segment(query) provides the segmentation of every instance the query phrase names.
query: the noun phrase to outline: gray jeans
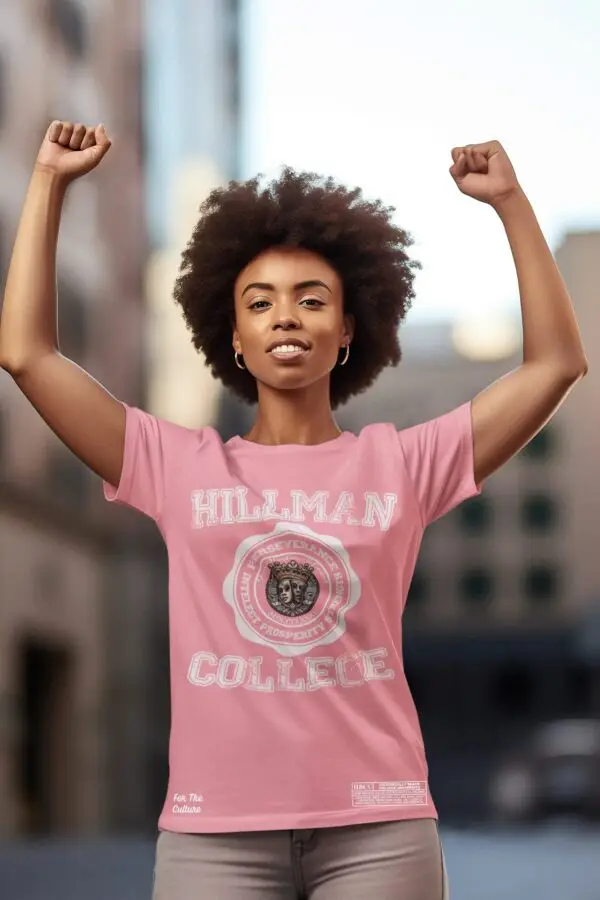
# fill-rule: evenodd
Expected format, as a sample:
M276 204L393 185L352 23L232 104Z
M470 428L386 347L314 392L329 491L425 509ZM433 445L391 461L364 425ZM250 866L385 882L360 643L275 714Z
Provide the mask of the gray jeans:
M304 830L206 834L187 834L161 832L157 844L153 900L448 900L449 896L443 855L436 822L432 818Z

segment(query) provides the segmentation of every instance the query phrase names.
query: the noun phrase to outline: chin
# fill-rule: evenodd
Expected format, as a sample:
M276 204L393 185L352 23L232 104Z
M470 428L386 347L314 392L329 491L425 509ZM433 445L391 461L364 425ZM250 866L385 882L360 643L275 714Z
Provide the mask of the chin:
M291 367L285 372L278 373L278 377L272 378L257 379L259 385L261 384L271 390L288 391L304 390L312 387L319 382L323 380L323 376L311 377L305 372L301 372L297 367L294 371Z

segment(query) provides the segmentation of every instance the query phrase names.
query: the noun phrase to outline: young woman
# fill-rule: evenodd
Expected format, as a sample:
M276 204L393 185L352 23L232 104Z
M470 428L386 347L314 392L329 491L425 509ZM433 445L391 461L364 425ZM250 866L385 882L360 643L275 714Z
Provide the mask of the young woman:
M172 725L168 792L160 823L155 880L156 900L260 900L363 900L443 900L447 888L418 719L403 672L401 615L425 526L479 490L482 481L522 448L550 417L588 367L570 300L525 194L501 145L496 142L454 148L450 172L461 192L492 206L504 225L517 268L523 315L523 364L469 402L432 421L399 432L389 424L371 425L356 436L337 427L331 409L371 385L383 367L399 363L398 327L413 297L414 264L408 257L409 236L390 222L391 210L331 181L287 171L263 190L255 180L211 193L186 251L175 293L193 337L215 376L249 402L259 401L250 433L224 443L212 428L185 429L124 405L60 353L56 328L55 259L62 204L68 183L95 168L111 145L104 129L54 122L40 149L16 237L0 326L0 361L56 434L106 482L106 497L134 507L155 520L168 546L170 573Z

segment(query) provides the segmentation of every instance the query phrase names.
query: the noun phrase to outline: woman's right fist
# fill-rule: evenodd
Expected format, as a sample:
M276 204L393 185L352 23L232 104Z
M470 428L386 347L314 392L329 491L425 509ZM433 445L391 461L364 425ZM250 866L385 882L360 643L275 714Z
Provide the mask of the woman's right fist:
M40 148L36 162L37 166L53 172L67 181L73 180L86 174L96 167L110 148L111 143L102 124L96 127L87 127L81 124L73 124L68 122L54 121L50 125Z

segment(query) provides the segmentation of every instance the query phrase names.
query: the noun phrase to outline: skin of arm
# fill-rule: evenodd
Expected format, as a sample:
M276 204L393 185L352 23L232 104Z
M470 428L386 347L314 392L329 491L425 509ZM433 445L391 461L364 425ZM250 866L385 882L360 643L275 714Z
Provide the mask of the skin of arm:
M98 163L111 144L94 130L54 122L46 137L31 178L18 227L8 273L0 322L0 365L7 371L30 402L61 440L86 464L101 477L114 485L118 484L122 467L125 430L125 407L82 369L60 353L57 328L56 257L61 216L66 190L73 178L88 171Z
M523 359L522 364L477 395L472 404L475 479L478 484L493 473L527 444L553 415L576 383L586 374L588 366L571 299L530 203L518 182L508 157L500 144L493 142L456 148L452 152L454 163L450 170L461 192L492 205L504 226L516 268L522 314L523 340Z

